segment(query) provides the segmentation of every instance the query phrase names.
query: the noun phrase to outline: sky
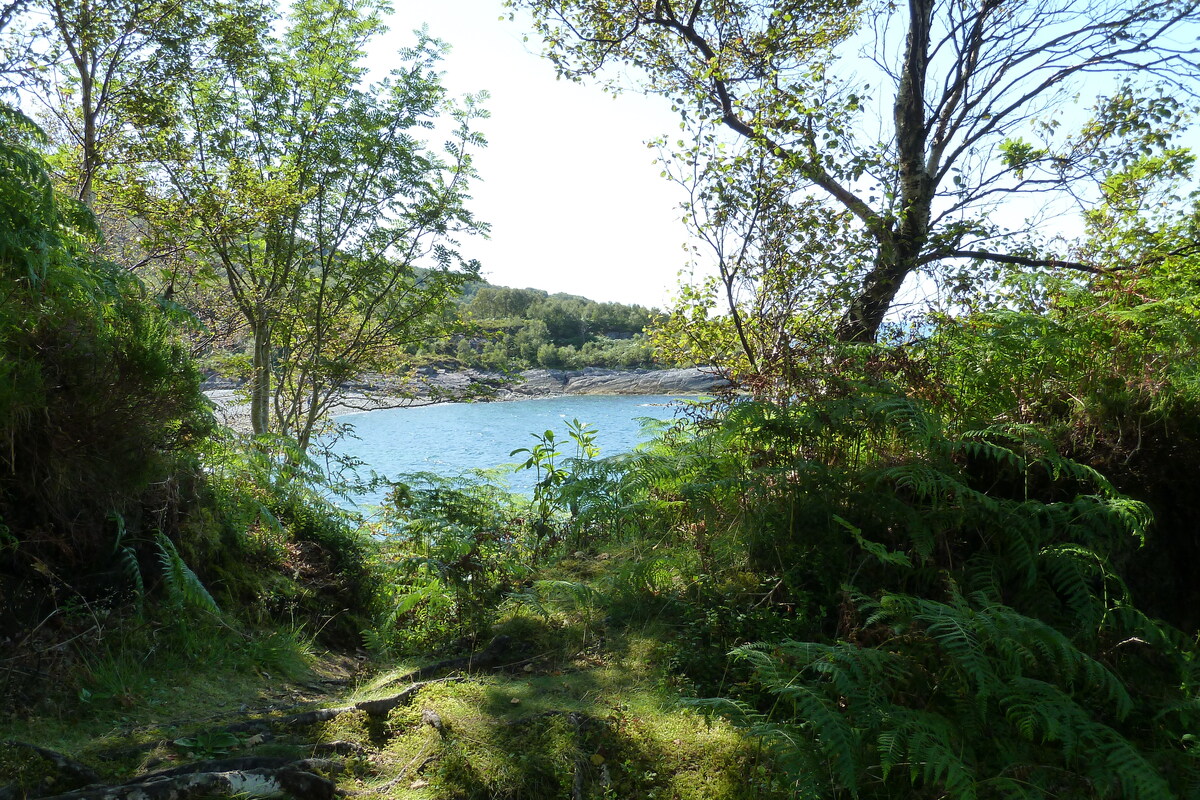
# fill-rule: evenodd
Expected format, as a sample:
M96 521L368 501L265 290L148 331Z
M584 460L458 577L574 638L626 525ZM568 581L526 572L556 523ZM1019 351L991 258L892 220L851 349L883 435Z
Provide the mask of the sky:
M412 30L426 23L430 34L453 46L443 63L443 84L453 95L488 90L490 118L478 124L490 144L475 157L481 180L473 186L472 213L492 226L489 240L465 239L459 252L480 261L485 279L494 284L575 294L598 300L664 307L678 284L678 274L689 262L679 204L685 199L683 189L661 177L649 139L679 130L679 119L665 99L628 92L614 98L595 84L583 85L556 79L552 64L539 56L541 45L527 19L510 22L500 0L399 1L389 22L390 34L371 48L371 66L383 72L401 63L395 52L413 42Z

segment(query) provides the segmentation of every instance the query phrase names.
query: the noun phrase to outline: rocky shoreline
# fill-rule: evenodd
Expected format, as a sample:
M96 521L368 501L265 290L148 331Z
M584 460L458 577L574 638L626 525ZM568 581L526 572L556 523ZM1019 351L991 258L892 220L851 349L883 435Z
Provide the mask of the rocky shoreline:
M591 367L578 370L532 369L511 376L477 370L447 370L427 367L417 371L413 379L404 380L373 374L345 386L345 394L331 410L333 416L440 402L517 400L568 395L708 395L728 384L708 368L617 370ZM211 374L202 385L205 394L214 402L218 419L224 424L239 430L248 430L248 409L238 398L239 381Z
M725 386L727 382L710 370L703 368L652 370L619 370L596 368L587 368L580 370L533 369L520 373L520 381L505 390L509 399L561 395L642 395L669 394L690 395L711 393Z

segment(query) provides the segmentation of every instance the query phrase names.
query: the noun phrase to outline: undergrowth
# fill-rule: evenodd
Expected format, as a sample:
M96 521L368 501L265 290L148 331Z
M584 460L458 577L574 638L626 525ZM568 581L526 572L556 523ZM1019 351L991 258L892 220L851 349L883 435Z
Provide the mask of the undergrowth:
M583 472L601 497L623 496L622 510L639 528L612 524L614 503L586 505L566 524L587 530L599 517L615 540L634 543L605 584L601 604L611 619L667 626L662 651L689 693L713 696L696 704L728 717L764 739L797 796L1105 797L1184 797L1198 774L1189 744L1197 723L1193 644L1186 636L1136 609L1120 571L1146 538L1151 521L1147 507L1120 494L1095 470L1063 457L1035 428L1013 423L949 433L934 412L891 391L865 385L855 394L787 406L740 403L658 450L589 465ZM534 607L547 590L579 602L592 590L537 583L517 598Z

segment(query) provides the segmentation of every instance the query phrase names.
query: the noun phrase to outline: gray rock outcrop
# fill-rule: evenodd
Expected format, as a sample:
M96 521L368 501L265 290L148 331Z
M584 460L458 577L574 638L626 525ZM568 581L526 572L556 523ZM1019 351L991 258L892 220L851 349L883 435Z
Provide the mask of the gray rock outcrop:
M529 370L520 374L523 380L508 388L509 393L516 396L541 396L552 394L636 395L674 394L685 395L710 393L728 384L724 379L702 368L655 370L620 370L596 368L569 371L544 369Z

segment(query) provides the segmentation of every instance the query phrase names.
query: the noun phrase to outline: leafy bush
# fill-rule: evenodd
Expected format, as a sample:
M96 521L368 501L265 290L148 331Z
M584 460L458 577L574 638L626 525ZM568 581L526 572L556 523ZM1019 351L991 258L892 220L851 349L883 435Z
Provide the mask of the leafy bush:
M344 488L294 442L282 437L246 437L231 434L211 440L202 452L203 476L184 526L181 548L206 582L254 621L266 624L302 624L334 645L359 646L363 630L372 626L383 587L377 563L378 547L359 517L334 504Z
M1127 574L1140 605L1188 629L1200 626L1200 601L1191 567L1200 557L1200 541L1195 537L1193 520L1199 511L1190 488L1200 474L1200 309L1195 288L1200 262L1196 249L1185 244L1200 223L1200 206L1190 216L1155 231L1141 263L1127 264L1087 283L1039 283L1028 290L1039 302L940 322L915 354L928 366L933 391L927 394L945 414L968 428L999 420L1036 426L1064 453L1105 473L1121 491L1149 504L1157 523L1148 546L1134 557Z
M405 482L395 484L380 534L383 538L382 559L382 610L378 624L367 633L367 641L377 653L386 654L413 648L439 647L461 637L473 638L487 630L505 593L516 590L531 572L536 541L524 528L516 500L484 479L450 479L427 473L404 476Z
M0 297L0 522L8 545L0 556L0 592L12 605L14 623L34 612L59 588L104 595L125 586L119 535L165 527L177 507L176 483L189 450L212 429L212 417L199 390L199 378L164 311L146 298L144 288L133 275L90 254L99 237L88 210L54 192L46 167L35 149L42 133L16 111L0 105L0 275L7 289Z
M201 617L227 605L256 612L264 622L301 621L354 644L374 612L377 589L371 571L372 548L355 521L329 503L325 475L293 445L281 440L216 439L209 405L199 391L199 375L177 337L177 322L147 296L144 286L130 273L91 255L99 235L85 208L55 194L44 163L34 149L41 137L37 127L9 108L0 106L0 274L9 290L0 296L0 556L0 594L10 612L2 624L19 625L67 602L133 601L140 614L147 596L161 597L170 617Z

